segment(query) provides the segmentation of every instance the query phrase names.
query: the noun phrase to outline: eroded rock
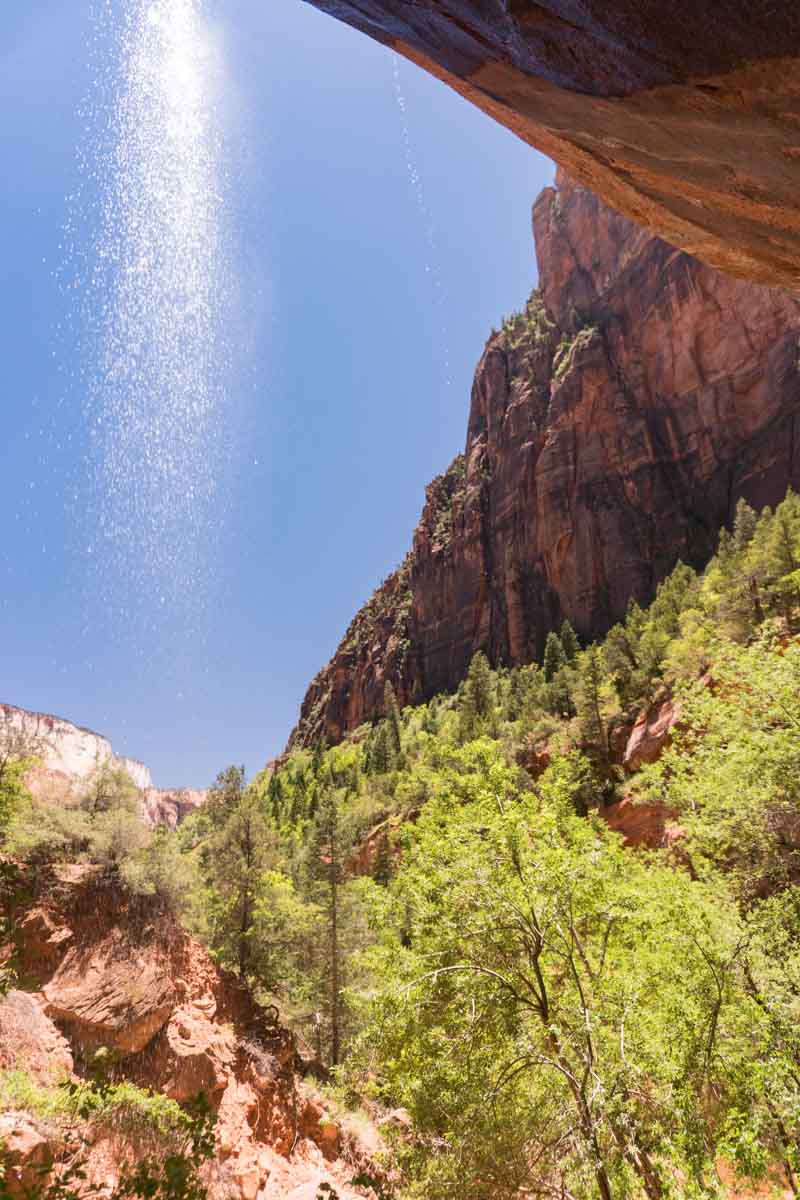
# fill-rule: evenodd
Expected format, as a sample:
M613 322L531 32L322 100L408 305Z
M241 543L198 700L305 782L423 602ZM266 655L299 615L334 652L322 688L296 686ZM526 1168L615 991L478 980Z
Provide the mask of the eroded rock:
M641 713L634 725L627 742L623 759L623 766L630 772L634 772L644 765L658 761L669 742L671 732L677 720L678 712L675 704L671 697L664 697Z
M52 1152L49 1138L36 1120L26 1113L10 1111L0 1114L0 1163L4 1171L2 1181L10 1197L29 1197L36 1186L42 1182L41 1170L52 1162Z
M43 990L49 1015L69 1028L71 1037L85 1049L106 1045L127 1054L141 1051L166 1023L175 1005L176 993L161 955L149 947L137 947L115 930L105 938L89 945L79 944L70 949Z
M42 996L13 989L0 1000L0 1068L11 1069L22 1068L41 1083L51 1083L71 1074L74 1065L70 1045L45 1012L45 1002Z
M315 6L365 32L429 71L526 141L558 161L575 178L629 218L715 267L759 283L794 288L800 287L800 16L795 0L776 0L768 5L742 0L681 0L576 4L563 0L331 0L310 0Z

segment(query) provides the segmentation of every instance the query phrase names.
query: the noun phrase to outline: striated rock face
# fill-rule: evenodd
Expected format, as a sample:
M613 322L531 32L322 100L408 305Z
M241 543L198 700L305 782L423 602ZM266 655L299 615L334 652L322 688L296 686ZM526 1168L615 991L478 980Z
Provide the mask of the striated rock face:
M409 0L310 0L314 5L390 46L439 78L525 140L556 160L576 179L643 226L713 266L760 283L797 288L800 284L800 12L795 0L640 1L618 0Z
M0 703L0 743L10 738L20 739L32 747L43 771L50 775L72 781L86 781L101 767L108 765L126 769L138 787L143 789L153 787L149 769L138 761L115 754L109 741L104 737L58 717L29 711Z
M633 727L624 752L623 764L628 772L634 772L644 765L658 761L669 742L671 731L677 720L678 714L675 703L669 696L659 701L640 714Z
M150 771L143 763L115 753L108 739L61 718L0 704L0 752L6 745L34 756L37 764L29 773L28 784L34 791L71 790L86 784L99 769L106 767L126 770L140 790L142 817L152 829L162 824L174 830L186 816L205 802L208 792L203 789L158 789L153 787Z
M465 453L429 488L410 556L356 617L331 663L313 680L292 740L307 745L323 735L331 742L382 711L385 680L390 679L402 703L423 699L459 683L475 650L484 649L494 663L520 664L540 656L547 632L567 617L583 638L599 635L623 616L631 596L644 605L679 558L698 566L706 561L741 495L757 506L779 501L789 484L800 485L800 302L785 293L732 280L658 240L606 207L591 193L559 174L556 188L545 189L533 207L540 285L526 307L489 340L478 366L473 389Z

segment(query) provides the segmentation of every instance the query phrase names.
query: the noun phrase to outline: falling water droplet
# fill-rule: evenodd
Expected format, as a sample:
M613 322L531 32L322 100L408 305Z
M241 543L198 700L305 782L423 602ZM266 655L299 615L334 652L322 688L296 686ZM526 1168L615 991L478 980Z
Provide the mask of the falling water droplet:
M154 596L180 607L207 594L210 549L219 524L219 480L223 455L228 354L225 334L230 274L226 244L221 135L211 85L213 66L202 0L130 0L122 11L103 2L97 11L98 35L111 59L98 71L94 99L87 107L90 136L83 153L85 186L97 195L97 226L84 298L90 335L85 401L92 440L90 452L95 494L96 554L110 612L122 600L145 611Z

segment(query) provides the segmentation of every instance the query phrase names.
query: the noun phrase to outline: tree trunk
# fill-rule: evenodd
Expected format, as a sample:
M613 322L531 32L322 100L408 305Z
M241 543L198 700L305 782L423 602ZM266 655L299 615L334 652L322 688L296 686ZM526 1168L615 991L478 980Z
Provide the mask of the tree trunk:
M332 1013L331 1036L331 1057L333 1066L338 1065L340 1060L339 983L338 911L338 889L337 866L335 859L332 863L331 884L331 991Z

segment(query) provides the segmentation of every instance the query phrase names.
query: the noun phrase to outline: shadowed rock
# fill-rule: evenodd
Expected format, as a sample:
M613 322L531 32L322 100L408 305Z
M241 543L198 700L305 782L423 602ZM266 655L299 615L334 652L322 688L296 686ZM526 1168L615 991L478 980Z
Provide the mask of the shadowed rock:
M546 153L624 214L709 264L757 282L798 288L800 279L800 9L794 0L671 0L449 0L309 0L312 4L386 44L444 81L533 146Z

